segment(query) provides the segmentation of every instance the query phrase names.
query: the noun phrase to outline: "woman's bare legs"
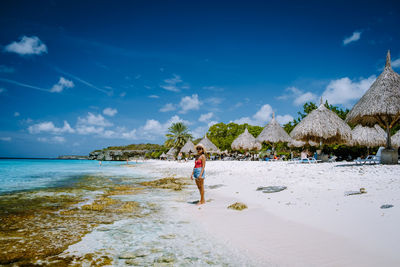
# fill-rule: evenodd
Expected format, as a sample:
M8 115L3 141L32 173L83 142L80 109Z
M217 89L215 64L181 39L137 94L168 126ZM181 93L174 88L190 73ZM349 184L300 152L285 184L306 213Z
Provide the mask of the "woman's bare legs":
M195 179L195 181L200 193L200 202L199 200L198 205L203 204L205 204L204 193L204 179L202 178L199 178Z

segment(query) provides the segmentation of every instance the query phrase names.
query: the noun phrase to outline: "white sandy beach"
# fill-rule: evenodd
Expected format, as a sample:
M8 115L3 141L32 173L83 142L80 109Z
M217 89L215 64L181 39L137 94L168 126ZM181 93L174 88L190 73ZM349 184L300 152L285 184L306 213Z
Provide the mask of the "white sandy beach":
M399 223L400 219L400 166L377 165L367 166L354 166L349 163L291 164L284 162L240 162L208 161L206 167L206 199L211 201L199 207L189 204L180 205L179 216L196 224L204 234L215 237L259 262L263 266L400 266L400 257L398 250L400 239ZM151 161L134 169L162 177L174 175L178 177L189 176L193 167L193 162L182 163L163 161ZM275 193L264 193L255 190L260 186L287 186L286 190ZM245 203L249 208L242 211L227 210L227 206L237 201ZM357 191L361 188L366 188L367 194L346 196L345 191ZM195 197L187 202L197 200L197 188L193 186L189 188ZM379 208L385 203L395 206L386 210ZM214 185L224 185L213 189L207 187Z

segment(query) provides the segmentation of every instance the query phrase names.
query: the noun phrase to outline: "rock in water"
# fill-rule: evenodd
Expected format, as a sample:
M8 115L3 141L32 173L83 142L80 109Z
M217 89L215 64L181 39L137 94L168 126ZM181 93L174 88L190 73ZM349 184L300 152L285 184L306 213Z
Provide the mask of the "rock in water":
M145 257L149 255L150 253L150 252L144 249L138 249L132 252L126 252L120 255L119 258L122 259L134 259L138 257Z
M288 188L285 186L268 186L266 187L259 187L258 186L257 191L262 191L264 193L273 193L282 191Z
M168 234L164 235L161 235L160 238L165 239L172 239L176 238L176 235L174 234Z
M389 204L385 204L380 207L382 209L386 209L394 207L394 205Z
M129 259L125 261L125 264L129 265L138 266L143 266L144 264L142 260L134 259Z
M119 259L132 259L136 258L136 256L134 252L128 252L121 254L119 257Z
M174 262L176 258L174 254L170 253L166 253L168 254L165 254L155 260L155 262L160 263L170 263Z
M229 206L228 205L228 209L241 210L248 208L246 207L248 206L243 203L237 202L233 204Z

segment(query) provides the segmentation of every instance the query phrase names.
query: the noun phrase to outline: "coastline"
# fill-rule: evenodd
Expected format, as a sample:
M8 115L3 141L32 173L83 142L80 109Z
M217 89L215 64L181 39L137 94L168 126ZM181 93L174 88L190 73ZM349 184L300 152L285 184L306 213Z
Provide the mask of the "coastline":
M396 252L397 242L400 238L397 228L397 223L400 219L396 209L400 204L400 181L394 179L400 170L400 166L353 166L347 163L328 163L309 165L297 165L285 163L207 161L206 199L212 201L198 208L188 205L181 207L179 215L196 224L206 233L215 237L255 259L262 264L284 266L395 266L400 263L400 259ZM184 163L157 161L152 161L136 168L144 170L150 168L152 173L162 176L189 176L193 162ZM272 185L287 186L286 190L276 193L266 194L256 191L256 187ZM226 210L227 206L238 201L245 203L249 208L243 211ZM358 190L362 187L366 188L367 194L346 196L344 192ZM393 208L385 210L379 207L384 204L393 204ZM196 189L193 185L190 189L193 195L197 197Z

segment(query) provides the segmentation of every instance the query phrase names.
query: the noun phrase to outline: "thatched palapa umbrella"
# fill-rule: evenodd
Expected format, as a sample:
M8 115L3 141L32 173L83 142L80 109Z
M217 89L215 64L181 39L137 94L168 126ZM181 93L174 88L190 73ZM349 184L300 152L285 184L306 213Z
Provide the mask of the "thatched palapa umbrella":
M357 145L369 147L373 147L378 146L385 145L386 141L386 135L384 130L377 124L373 126L375 127L364 127L360 125L357 125L352 131L352 139L350 143L352 145Z
M385 67L383 71L369 89L354 106L347 116L346 121L350 123L357 124L367 125L371 126L377 123L381 126L386 129L386 148L391 149L390 129L399 121L400 117L400 75L393 71L391 67L390 56L390 52L388 50Z
M307 142L293 139L288 143L289 148L290 147L302 147L306 145L307 143L311 146L317 147L318 145L319 147L319 143L312 141L311 140Z
M397 148L400 147L400 129L398 132L391 137L391 144L392 142L393 147Z
M241 134L232 142L231 147L234 150L240 150L240 149L248 151L253 150L260 150L262 146L261 145L259 142L257 142L253 135L249 133L247 127L244 132L244 133Z
M167 152L166 156L167 154L167 157L170 157L175 158L177 151L175 147L173 147Z
M185 145L181 148L180 152L183 153L188 154L195 153L196 151L194 144L189 140L188 140Z
M220 152L220 150L208 139L206 135L205 136L199 143L200 144L202 144L205 148L208 153L215 153L219 154Z
M311 112L294 128L290 134L291 137L296 140L309 141L313 141L321 144L323 143L327 144L338 143L347 143L351 138L351 128L336 114L332 111L326 108L321 99L321 103L319 107Z
M159 158L167 158L167 155L163 152L160 156Z
M292 141L292 140L285 130L283 129L275 119L275 114L273 114L273 117L270 123L266 125L262 131L258 136L256 139L257 142L262 143L264 142L273 144L281 142L288 142Z

